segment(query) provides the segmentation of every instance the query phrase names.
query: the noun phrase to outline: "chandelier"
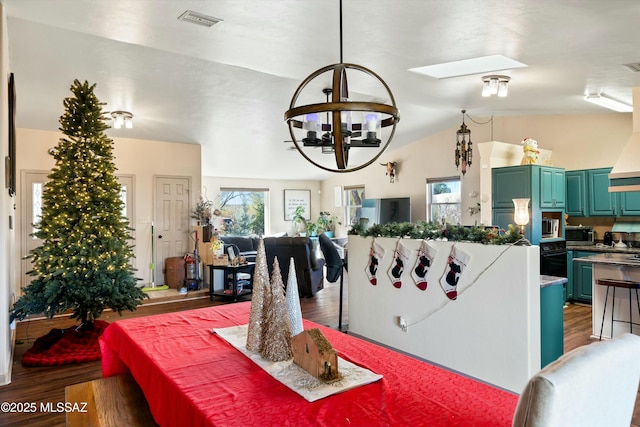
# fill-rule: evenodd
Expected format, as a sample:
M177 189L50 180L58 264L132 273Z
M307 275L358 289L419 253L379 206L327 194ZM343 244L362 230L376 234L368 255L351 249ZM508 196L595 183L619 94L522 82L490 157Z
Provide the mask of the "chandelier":
M301 83L293 95L289 108L284 115L291 137L296 148L305 159L319 168L332 172L349 172L361 169L374 162L390 144L400 117L393 95L388 86L376 73L362 66L343 62L342 31L342 0L340 0L340 63L326 66L314 72ZM362 81L362 76L382 87L390 101L386 103L382 100L358 100L350 98L347 77L348 71L350 75L358 71L358 82ZM331 88L327 88L322 91L326 96L326 101L303 105L298 105L298 98L316 99L318 94L303 90L311 83L315 81L311 86L318 86L317 81L327 77L331 80ZM353 155L358 163L349 166L350 151L354 148L375 149L371 158L362 159L360 153ZM331 162L321 158L323 153L334 154Z
M131 129L133 126L132 122L133 114L127 111L111 111L111 116L114 121L113 127L116 129L119 129L123 127L123 124L127 129Z
M456 168L461 167L461 171L463 175L466 174L468 165L470 167L472 163L473 152L472 151L471 132L466 125L464 121L466 110L462 110L463 120L462 124L456 134L457 140L455 152L455 160Z

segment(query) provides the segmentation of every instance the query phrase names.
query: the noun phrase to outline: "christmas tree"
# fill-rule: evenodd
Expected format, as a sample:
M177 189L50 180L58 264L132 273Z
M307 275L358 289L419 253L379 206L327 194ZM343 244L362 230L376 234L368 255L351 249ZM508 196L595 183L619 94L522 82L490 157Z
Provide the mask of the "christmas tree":
M274 362L287 360L293 358L292 343L291 341L292 335L286 299L284 293L284 285L279 264L277 257L275 257L273 267L271 282L269 291L270 295L265 299L262 347L260 351L262 358Z
M40 222L36 226L35 237L43 240L43 244L30 252L34 268L28 273L36 278L23 289L23 294L15 303L11 311L11 319L22 319L31 314L43 313L50 318L59 313L73 310L72 317L80 320L82 325L90 326L107 307L120 314L124 310L135 310L146 295L137 286L133 268L130 263L133 256L130 229L122 213L124 205L120 198L120 186L114 174L116 169L113 159L113 143L104 132L108 128L101 104L94 93L95 84L75 80L70 89L74 96L64 99L65 113L60 117L61 130L66 137L61 138L52 154L56 162L43 193L43 204Z
M262 341L265 313L265 299L269 296L270 286L268 270L268 266L263 238L261 237L258 244L254 278L250 312L250 317L248 327L246 349L258 352L262 349Z

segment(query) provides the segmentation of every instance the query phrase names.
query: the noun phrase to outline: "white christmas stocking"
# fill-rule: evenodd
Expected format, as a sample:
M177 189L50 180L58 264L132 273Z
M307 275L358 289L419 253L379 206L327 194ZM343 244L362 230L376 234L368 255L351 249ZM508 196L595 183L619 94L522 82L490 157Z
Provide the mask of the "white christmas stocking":
M426 290L428 285L427 276L431 266L437 255L437 250L433 247L423 240L419 249L418 250L418 255L414 267L411 272L411 275L417 287L421 290Z
M400 240L398 240L394 254L394 259L392 264L388 271L388 275L390 278L392 283L395 288L401 288L402 284L401 278L404 268L408 261L410 254L410 250L403 245Z
M466 253L458 248L454 245L448 258L447 263L447 267L444 274L440 280L441 285L445 293L449 299L454 300L458 297L457 287L459 280L467 266L470 260L470 256Z
M370 252L369 261L366 266L365 271L369 280L372 285L377 285L377 271L379 262L381 261L385 253L385 251L374 239L371 248Z

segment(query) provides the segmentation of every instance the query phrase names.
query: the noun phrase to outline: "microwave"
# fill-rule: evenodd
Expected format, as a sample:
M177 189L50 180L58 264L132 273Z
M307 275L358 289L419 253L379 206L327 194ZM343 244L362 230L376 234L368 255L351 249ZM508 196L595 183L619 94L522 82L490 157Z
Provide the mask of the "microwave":
M594 245L594 236L593 227L589 226L565 226L565 239L567 245Z
M542 238L557 238L559 235L559 219L546 218L542 218L542 228L541 232Z

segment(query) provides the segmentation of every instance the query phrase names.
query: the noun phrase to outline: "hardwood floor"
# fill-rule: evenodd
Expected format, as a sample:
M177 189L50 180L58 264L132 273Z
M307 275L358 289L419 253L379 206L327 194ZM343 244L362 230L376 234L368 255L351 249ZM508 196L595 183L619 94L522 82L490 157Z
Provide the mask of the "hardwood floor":
M100 361L75 365L41 368L26 368L21 365L21 356L32 345L35 338L45 334L52 328L64 328L76 324L67 317L60 317L50 321L45 319L20 322L16 329L16 343L13 361L12 384L0 387L0 402L35 402L39 409L41 403L54 402L64 402L64 386L101 378L102 375ZM159 292L135 312L126 313L121 317L111 312L104 312L102 319L111 322L124 318L138 317L223 304L218 300L211 302L205 291L193 292L186 296L179 296L175 290ZM339 284L325 283L325 289L312 298L301 299L302 317L337 329L338 322L338 306ZM590 337L591 325L591 306L571 304L565 310L565 352L593 341ZM65 425L65 413L44 413L38 410L34 413L0 413L0 425L7 427L37 426L48 427ZM345 287L343 321L344 326L348 325L348 315L347 311L348 297L346 292L347 278L345 276ZM640 427L640 398L636 404L632 426Z

